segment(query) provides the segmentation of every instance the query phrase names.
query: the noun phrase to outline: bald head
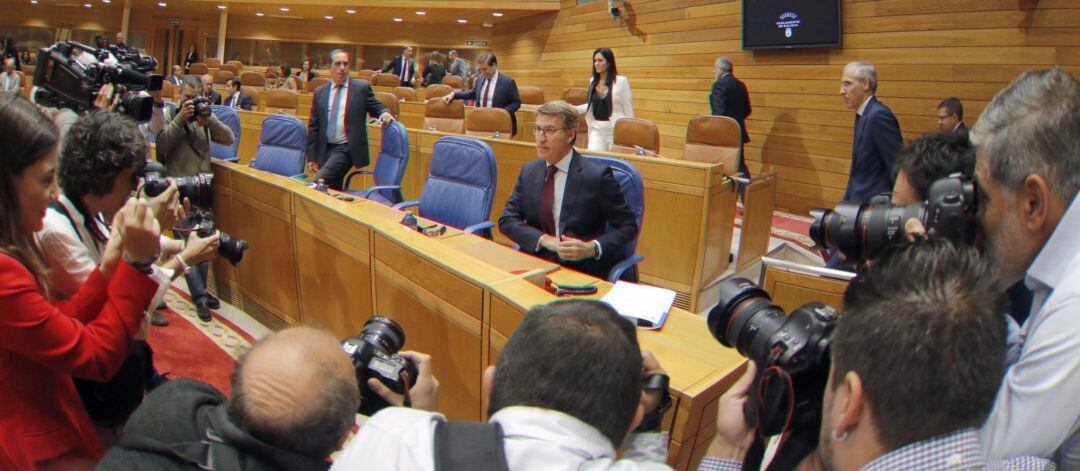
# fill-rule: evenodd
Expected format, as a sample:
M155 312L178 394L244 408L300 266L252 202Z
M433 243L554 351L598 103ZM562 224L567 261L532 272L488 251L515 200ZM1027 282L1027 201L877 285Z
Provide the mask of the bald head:
M240 359L233 374L232 383L233 395L229 403L229 417L251 435L271 445L317 459L325 458L339 447L343 438L354 422L354 417L359 405L359 390L351 362L336 339L328 332L302 327L283 330L259 342Z

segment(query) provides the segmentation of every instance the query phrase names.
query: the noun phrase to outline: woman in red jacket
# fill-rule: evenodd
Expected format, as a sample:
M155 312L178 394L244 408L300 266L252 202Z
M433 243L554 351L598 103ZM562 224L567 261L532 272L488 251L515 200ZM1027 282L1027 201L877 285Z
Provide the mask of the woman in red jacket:
M131 199L113 221L114 236L106 248L101 264L73 299L60 304L50 304L45 293L42 263L33 241L33 233L41 228L48 205L58 197L56 178L58 143L56 127L28 101L13 95L0 96L0 162L0 470L90 469L102 455L101 447L73 385L71 375L104 381L123 363L147 305L158 286L146 274L157 255L160 229L145 201Z

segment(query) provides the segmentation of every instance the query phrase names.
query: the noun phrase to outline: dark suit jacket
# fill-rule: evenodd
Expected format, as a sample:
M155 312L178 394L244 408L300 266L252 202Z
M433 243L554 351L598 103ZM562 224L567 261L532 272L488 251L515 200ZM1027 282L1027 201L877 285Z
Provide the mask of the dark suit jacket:
M217 91L212 89L208 98L213 105L222 105L222 98L221 94Z
M559 263L567 267L605 279L612 266L629 256L629 245L637 236L639 229L636 218L626 201L610 167L603 163L588 159L574 151L565 185L559 224L561 233L584 241L597 240L601 243L602 255L599 260L590 259L574 262L559 260L556 254L542 248L535 252L539 240L543 233L541 229L540 202L546 175L547 162L540 158L526 163L519 175L515 188L507 203L499 220L499 230L519 245L521 250Z
M367 136L366 116L378 117L386 110L374 96L370 87L366 81L353 79L349 81L348 94L346 101L345 124L348 143L348 149L354 168L366 167L370 163ZM326 131L330 87L333 82L318 87L314 92L308 126L307 161L321 164L325 161L327 144Z
M961 121L958 126L953 132L958 135L961 135L969 139L969 134L970 132L968 127Z
M855 124L849 180L843 200L867 201L876 194L892 190L893 185L893 168L903 140L897 119L887 106L872 96L862 115Z
M165 80L175 86L181 86L182 84L182 78L181 80L179 76L171 75Z
M241 109L250 111L252 108L251 98L239 91L238 92L226 99L224 103L226 106L233 107L233 102L234 98L239 99L239 104Z
M751 113L751 105L746 85L731 74L726 74L714 82L709 98L712 115L726 116L735 119L740 125L743 143L749 143L750 139L745 124L745 120Z
M512 124L512 128L516 135L516 117L515 112L521 107L521 101L518 88L514 79L504 74L499 73L495 85L495 89L492 101L493 107L502 108L510 113ZM483 87L487 80L486 76L480 75L477 79L475 85L472 89L454 93L454 99L472 100L476 100L479 106L479 100L482 95Z
M393 58L381 71L385 73L389 71L402 79L402 86L412 87L413 85L411 80L408 82L404 81L403 68L402 64L403 60L403 56L400 55ZM415 60L410 58L409 63L410 78L415 80Z

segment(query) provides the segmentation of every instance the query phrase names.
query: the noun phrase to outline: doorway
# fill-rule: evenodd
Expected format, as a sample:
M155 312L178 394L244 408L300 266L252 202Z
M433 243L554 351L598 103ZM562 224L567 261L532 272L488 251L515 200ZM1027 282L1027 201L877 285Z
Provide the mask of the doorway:
M185 57L191 44L197 44L197 25L191 24L174 25L166 24L156 24L152 27L150 53L159 60L163 74L167 76L171 73L172 65L179 65L183 66ZM203 59L203 53L199 50L200 63Z

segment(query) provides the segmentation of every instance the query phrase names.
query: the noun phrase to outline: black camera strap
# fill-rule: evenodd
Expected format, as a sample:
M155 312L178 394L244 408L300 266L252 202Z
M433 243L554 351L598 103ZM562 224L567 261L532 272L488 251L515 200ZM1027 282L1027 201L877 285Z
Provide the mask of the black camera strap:
M435 471L509 471L504 451L504 436L501 426L496 423L483 423L448 421L437 421L434 435Z

